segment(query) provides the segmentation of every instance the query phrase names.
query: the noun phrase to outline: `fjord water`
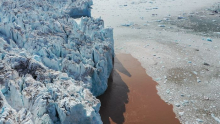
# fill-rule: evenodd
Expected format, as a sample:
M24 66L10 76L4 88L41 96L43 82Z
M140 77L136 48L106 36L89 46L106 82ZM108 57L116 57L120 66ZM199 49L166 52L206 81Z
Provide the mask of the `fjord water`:
M100 99L101 103L100 113L104 124L115 123L120 124L124 123L143 124L180 124L179 120L175 116L172 105L169 105L163 101L157 93L156 87L157 83L151 79L152 78L147 75L145 69L141 66L140 62L129 54L116 54L114 64L114 69L110 78L109 79L108 88L104 94L98 97Z

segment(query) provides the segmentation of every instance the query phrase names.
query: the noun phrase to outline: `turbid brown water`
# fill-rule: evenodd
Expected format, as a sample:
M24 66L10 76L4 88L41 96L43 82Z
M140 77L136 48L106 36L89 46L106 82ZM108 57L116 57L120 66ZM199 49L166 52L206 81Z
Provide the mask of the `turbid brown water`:
M162 100L157 93L156 87L157 83L151 79L152 78L147 75L145 70L137 60L128 54L116 54L114 65L114 69L111 76L109 80L108 88L104 94L98 97L100 99L101 103L100 113L102 120L104 124L111 124L115 123L120 124L124 123L125 124L129 123L132 124L180 124L179 120L176 118L171 105L169 105Z

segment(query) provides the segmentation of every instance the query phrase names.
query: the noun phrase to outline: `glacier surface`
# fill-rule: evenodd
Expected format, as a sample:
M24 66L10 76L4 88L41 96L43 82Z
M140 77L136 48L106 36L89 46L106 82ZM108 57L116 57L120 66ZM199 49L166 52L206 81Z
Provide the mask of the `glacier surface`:
M100 18L95 19L91 17L91 10L92 0L5 0L1 0L0 3L0 90L0 124L6 123L7 124L69 124L92 123L97 124L102 123L99 113L100 103L96 96L101 95L107 89L107 81L113 67L114 48L113 31L111 28L104 28L104 21ZM79 25L74 19L81 17Z

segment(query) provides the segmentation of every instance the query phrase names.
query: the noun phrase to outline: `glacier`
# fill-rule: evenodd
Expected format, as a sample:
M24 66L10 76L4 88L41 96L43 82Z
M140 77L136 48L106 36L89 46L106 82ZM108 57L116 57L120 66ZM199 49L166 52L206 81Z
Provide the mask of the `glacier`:
M1 0L0 3L0 87L0 124L69 124L101 124L102 122L99 113L99 109L101 105L100 101L95 97L104 93L107 87L107 82L113 67L114 49L113 28L104 28L104 21L100 18L94 19L91 15L92 0L5 0ZM76 22L75 18L81 19L80 23Z

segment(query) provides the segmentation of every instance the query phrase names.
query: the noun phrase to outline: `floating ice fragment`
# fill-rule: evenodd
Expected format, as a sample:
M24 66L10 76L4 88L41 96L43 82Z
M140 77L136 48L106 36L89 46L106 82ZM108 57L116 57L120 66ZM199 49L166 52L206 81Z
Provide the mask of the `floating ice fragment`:
M182 116L184 115L184 112L179 112L179 115Z
M165 27L165 25L157 25L160 27Z
M166 93L169 94L170 92L169 88L168 90L167 88Z
M183 19L185 18L180 16L176 19Z
M208 63L204 62L204 65L209 66L210 66Z
M156 20L156 22L162 22L162 20Z
M176 107L180 107L180 104L178 103L175 104Z
M184 106L185 106L190 102L188 100L184 100L184 101L180 103Z
M197 75L197 72L195 71L192 72L196 75Z
M207 38L206 40L212 42L212 39L211 38Z
M209 97L205 96L204 97L205 100L209 100Z
M197 82L200 83L201 81L197 76Z
M152 8L146 8L146 10L152 10Z
M200 123L204 122L203 121L203 120L197 118L196 121Z
M129 27L133 25L135 23L131 22L130 23L126 23L120 25L122 26Z
M162 79L160 78L156 78L155 81L160 81Z
M211 116L219 123L220 123L220 119L216 117L215 116L212 112Z

